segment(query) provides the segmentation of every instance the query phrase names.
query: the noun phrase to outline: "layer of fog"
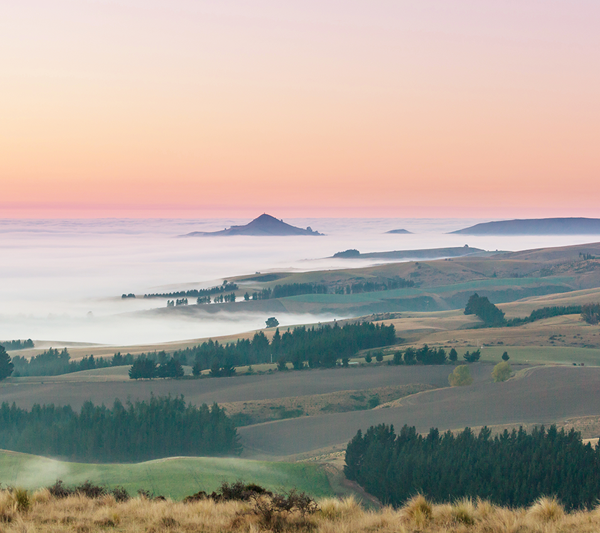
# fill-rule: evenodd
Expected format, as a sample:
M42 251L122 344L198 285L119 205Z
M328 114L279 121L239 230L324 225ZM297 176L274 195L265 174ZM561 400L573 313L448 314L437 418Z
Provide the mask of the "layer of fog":
M121 299L122 292L138 294L213 286L232 276L268 271L330 269L376 264L376 261L330 259L334 253L351 248L367 252L431 248L467 245L488 250L517 250L592 242L595 238L588 236L534 236L520 237L448 235L447 232L474 224L481 220L430 219L285 219L289 223L302 227L309 226L327 235L320 237L247 237L175 238L191 231L208 231L245 223L249 220L129 220L103 219L99 220L0 220L0 243L4 257L0 265L0 339L28 338L52 341L71 341L116 344L151 343L229 334L263 327L266 316L217 314L198 319L182 317L152 318L131 312L165 306L165 300ZM312 322L343 316L276 316L283 325ZM384 234L388 230L401 228L414 232L410 235Z

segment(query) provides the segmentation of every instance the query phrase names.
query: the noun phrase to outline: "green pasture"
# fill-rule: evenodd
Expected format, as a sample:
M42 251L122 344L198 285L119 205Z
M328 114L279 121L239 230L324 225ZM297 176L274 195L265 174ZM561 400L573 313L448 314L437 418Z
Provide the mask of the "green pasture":
M88 480L108 487L123 486L134 496L139 488L175 499L181 499L200 490L210 492L217 489L223 481L233 482L237 480L256 483L274 491L297 489L318 497L333 496L333 491L324 470L316 464L280 462L266 462L232 458L214 458L178 457L133 464L86 464L59 461L43 457L7 451L0 451L0 483L4 486L15 486L32 489L48 486L60 479L67 485L78 484Z
M423 288L409 288L354 294L311 294L292 296L281 299L308 303L329 304L367 303L384 299L392 299L427 294L439 294L473 290L473 291L498 287L524 287L539 284L566 284L574 279L571 277L557 277L553 278L497 278L477 280L463 283Z
M481 348L481 360L489 362L499 362L504 351L508 352L510 358L509 362L520 363L543 364L578 364L583 363L587 366L600 366L600 349L571 347L525 346L521 347L517 346L495 346ZM472 351L476 349L475 347L461 347L457 349L460 361L464 352L468 350Z

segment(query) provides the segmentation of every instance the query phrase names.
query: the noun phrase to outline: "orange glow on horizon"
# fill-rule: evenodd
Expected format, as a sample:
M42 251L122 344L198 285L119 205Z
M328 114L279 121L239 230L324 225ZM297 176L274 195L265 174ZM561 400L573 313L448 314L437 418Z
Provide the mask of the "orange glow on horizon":
M498 216L600 216L600 98L600 6L593 2L559 0L550 6L533 0L494 4L472 1L352 2L341 12L333 0L282 3L261 0L251 7L238 0L179 2L129 0L88 2L35 0L33 7L15 3L0 7L0 47L3 51L0 109L0 217L161 216L254 216L266 210L282 216Z

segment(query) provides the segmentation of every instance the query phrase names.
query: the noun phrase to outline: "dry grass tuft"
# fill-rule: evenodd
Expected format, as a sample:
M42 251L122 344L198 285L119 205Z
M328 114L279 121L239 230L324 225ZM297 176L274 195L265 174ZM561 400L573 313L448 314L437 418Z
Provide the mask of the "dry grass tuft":
M534 521L543 523L550 522L556 522L563 519L565 515L564 509L556 498L541 497L528 509L527 516Z
M465 498L458 501L452 506L452 512L451 510L452 517L455 522L460 523L467 525L473 525L476 520L477 509L470 498Z
M401 511L408 520L412 522L418 527L423 527L433 516L433 510L432 506L422 494L418 494L412 498L402 507Z
M319 503L319 516L326 520L333 521L350 518L363 512L363 511L360 505L353 496L341 500L333 498L322 499Z

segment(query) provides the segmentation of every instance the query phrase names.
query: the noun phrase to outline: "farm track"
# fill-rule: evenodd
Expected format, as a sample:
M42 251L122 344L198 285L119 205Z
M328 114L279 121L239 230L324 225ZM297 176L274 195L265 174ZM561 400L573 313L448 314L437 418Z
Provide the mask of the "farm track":
M401 400L401 406L387 408L284 420L244 427L239 429L247 457L283 457L346 443L355 435L358 429L365 430L372 425L384 423L400 428L405 424L416 427L418 432L427 432L432 426L442 430L487 425L529 423L543 423L547 424L567 418L600 415L600 368L578 367L541 367L522 378L502 383L486 382L480 379L474 385L467 387L438 389L413 395Z

